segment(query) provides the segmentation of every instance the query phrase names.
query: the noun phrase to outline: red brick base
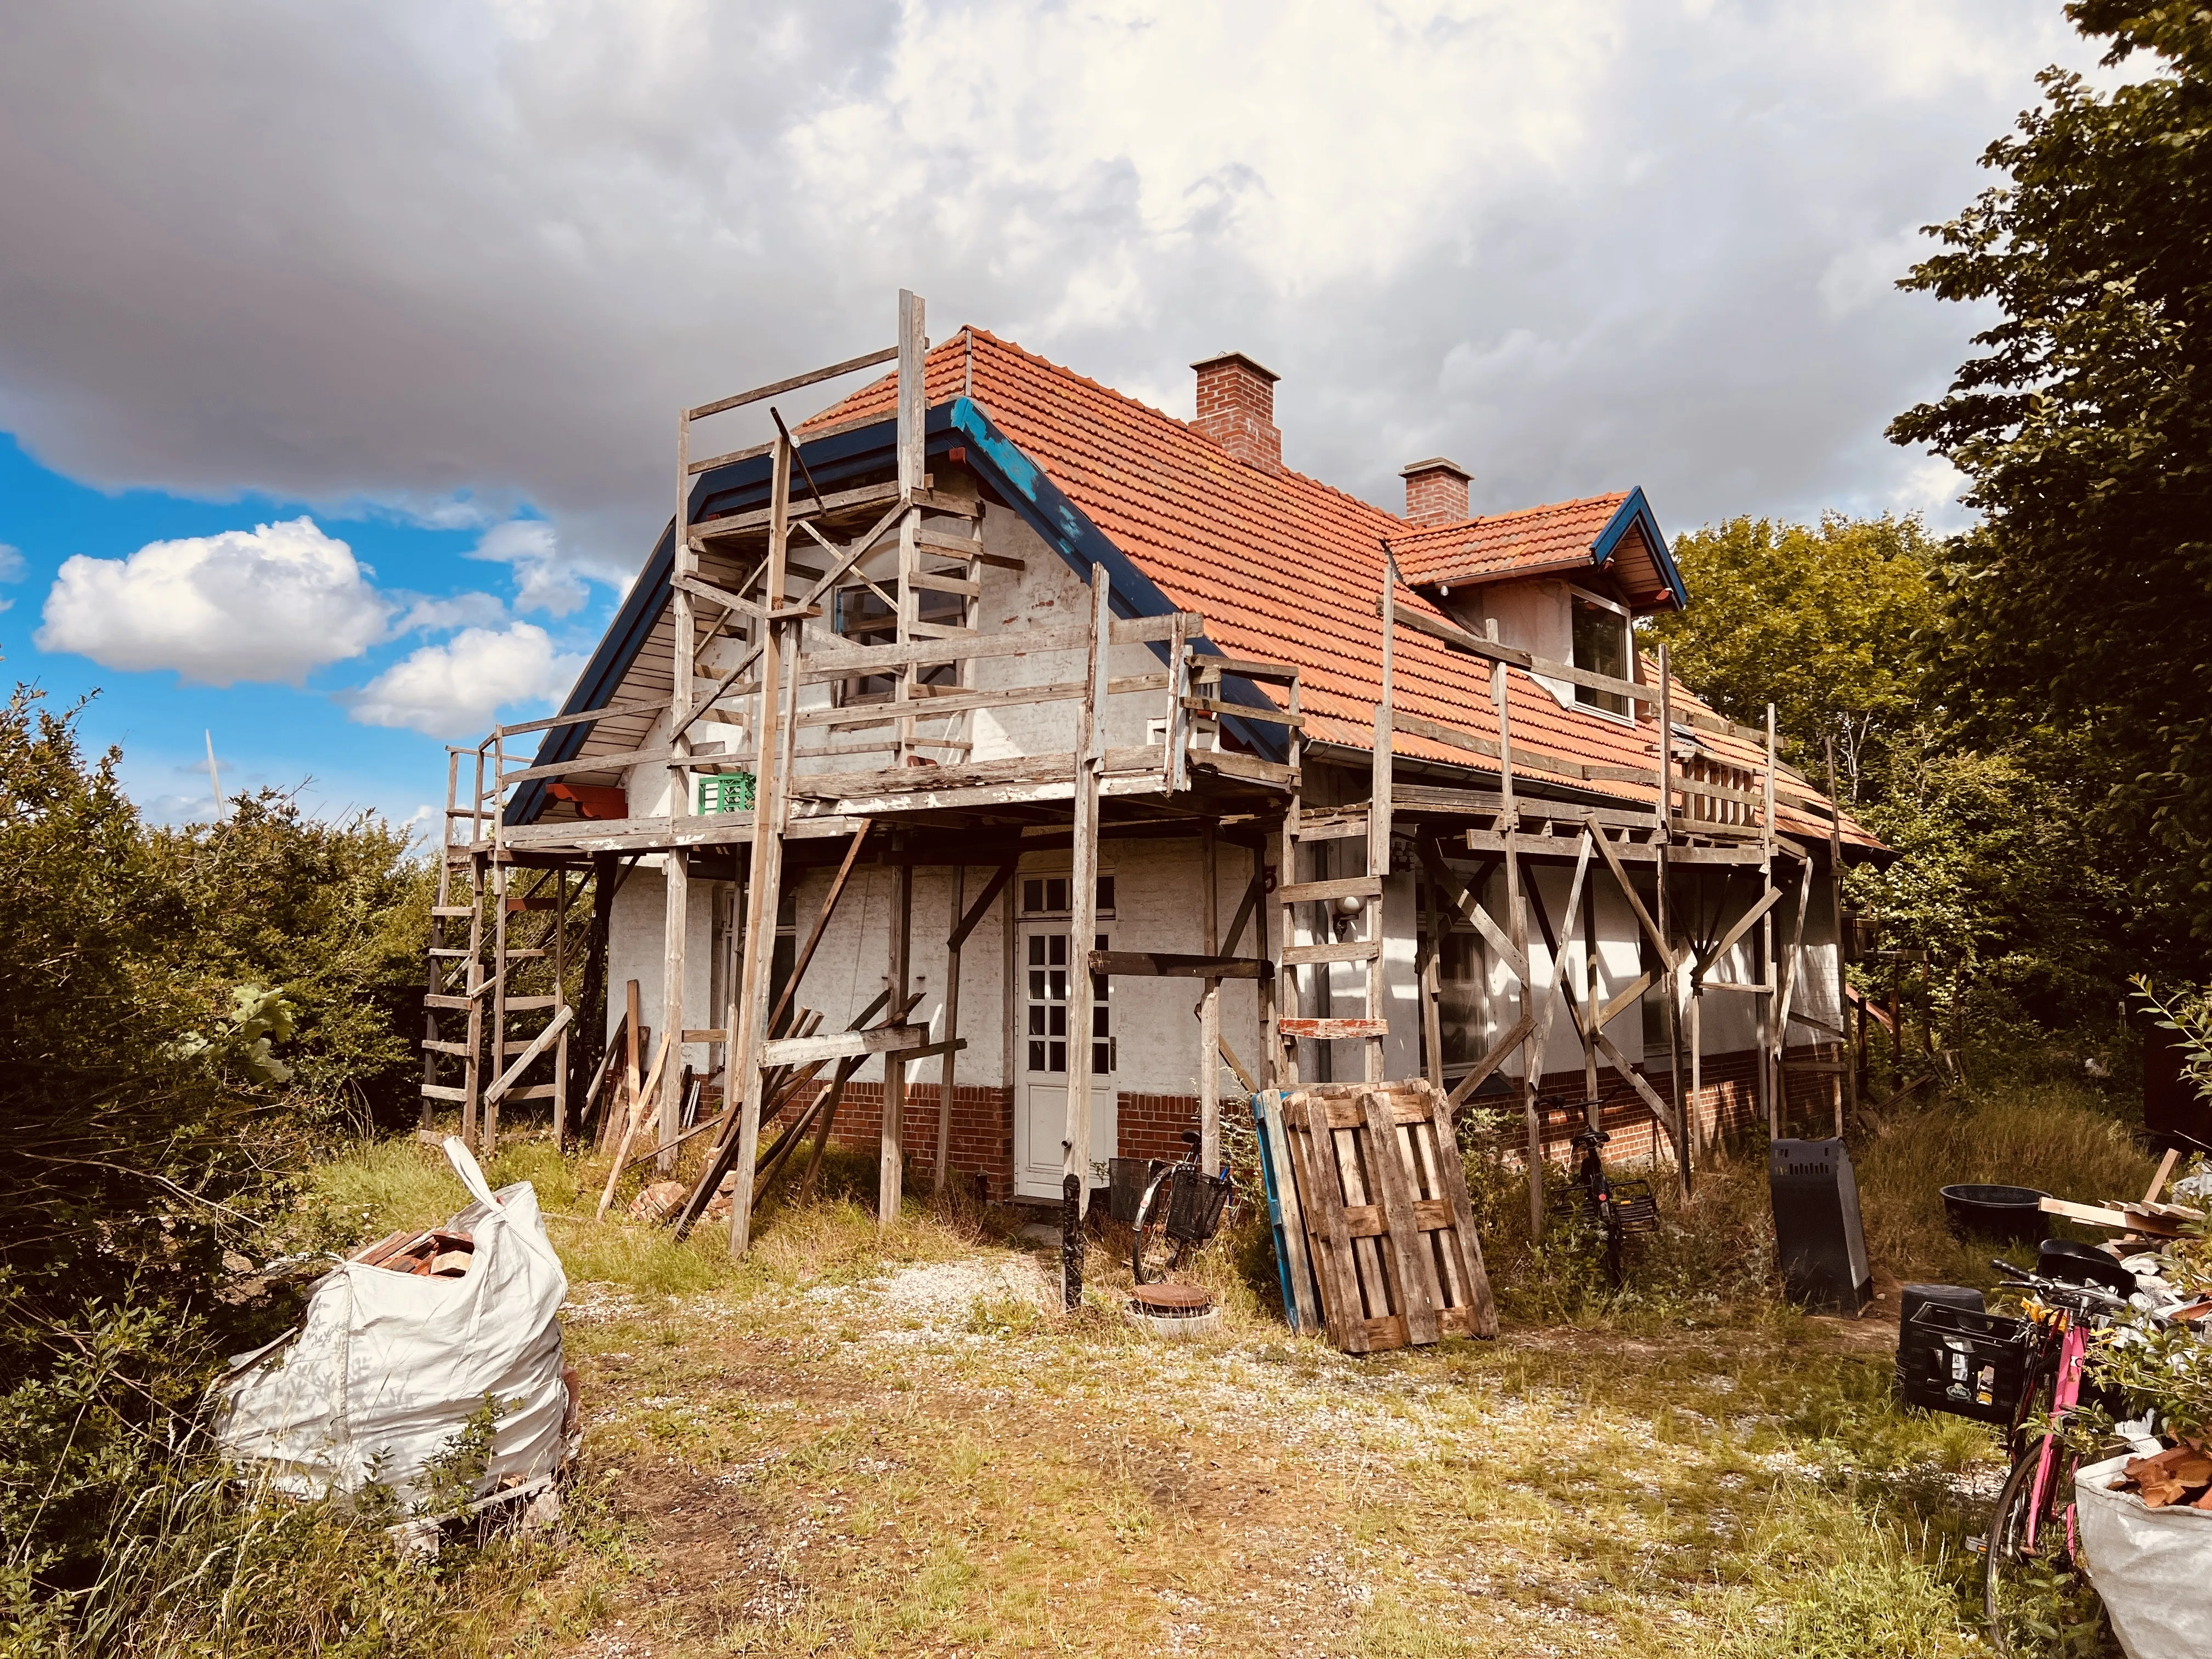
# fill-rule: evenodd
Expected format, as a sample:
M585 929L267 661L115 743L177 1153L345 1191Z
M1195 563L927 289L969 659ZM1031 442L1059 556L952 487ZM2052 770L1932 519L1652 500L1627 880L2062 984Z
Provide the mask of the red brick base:
M991 1198L1004 1199L1012 1192L1013 1092L1008 1089L956 1085L950 1163L958 1175L985 1176ZM1698 1145L1752 1127L1759 1120L1753 1052L1741 1051L1705 1058L1700 1087L1692 1103L1693 1133ZM1126 1093L1117 1095L1118 1156L1173 1160L1184 1154L1183 1134L1200 1127L1196 1096ZM1607 1152L1612 1159L1666 1156L1666 1136L1633 1088L1608 1067L1601 1069L1601 1122L1613 1136ZM908 1086L902 1140L910 1170L928 1170L935 1160L939 1085L916 1081ZM841 1146L858 1151L878 1145L884 1085L856 1082L848 1086L833 1137ZM1815 1136L1827 1132L1829 1092L1826 1078L1802 1073L1789 1079L1788 1088L1796 1131ZM1564 1162L1571 1154L1571 1138L1583 1121L1578 1110L1548 1112L1543 1127L1546 1156ZM1540 1091L1572 1109L1583 1101L1583 1074L1579 1071L1546 1074ZM1671 1097L1670 1079L1661 1070L1646 1079L1662 1100ZM1484 1104L1518 1117L1518 1104L1510 1097L1486 1097ZM1515 1150L1524 1143L1518 1123L1509 1123L1503 1139Z

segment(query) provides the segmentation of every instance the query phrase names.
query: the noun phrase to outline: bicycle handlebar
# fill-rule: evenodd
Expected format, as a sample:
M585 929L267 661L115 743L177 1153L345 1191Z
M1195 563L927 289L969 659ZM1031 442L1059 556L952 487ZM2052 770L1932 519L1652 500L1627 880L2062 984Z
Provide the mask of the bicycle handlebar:
M2115 1310L2130 1306L2126 1299L2108 1290L2070 1281L2055 1279L2026 1272L2002 1260L1992 1258L1990 1263L2008 1284L2033 1290L2039 1295L2061 1302L2078 1298L2083 1304L2094 1303Z

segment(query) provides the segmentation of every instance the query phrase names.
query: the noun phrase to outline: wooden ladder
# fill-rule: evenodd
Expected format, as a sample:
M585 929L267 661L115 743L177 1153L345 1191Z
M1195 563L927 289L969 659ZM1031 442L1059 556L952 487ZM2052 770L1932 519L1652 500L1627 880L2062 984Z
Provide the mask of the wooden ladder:
M1299 1082L1297 1041L1358 1041L1362 1045L1364 1081L1382 1080L1387 1022L1382 1016L1383 951L1382 886L1389 858L1388 758L1380 758L1382 791L1361 813L1330 813L1309 821L1303 809L1300 775L1302 727L1288 726L1291 790L1282 827L1282 868L1273 897L1279 908L1279 940L1269 1041L1275 1079L1267 1086L1291 1086ZM1363 1014L1348 1018L1319 1012L1324 982L1316 980L1310 1014L1298 988L1301 968L1323 975L1337 963L1361 963L1366 970ZM1327 848L1345 841L1358 847L1361 868L1357 874L1315 874L1307 878L1300 850L1311 844L1323 858ZM1335 939L1334 922L1347 901L1358 901L1357 939ZM1311 943L1296 943L1300 906L1310 907ZM1289 713L1299 714L1299 686L1294 678L1289 684Z

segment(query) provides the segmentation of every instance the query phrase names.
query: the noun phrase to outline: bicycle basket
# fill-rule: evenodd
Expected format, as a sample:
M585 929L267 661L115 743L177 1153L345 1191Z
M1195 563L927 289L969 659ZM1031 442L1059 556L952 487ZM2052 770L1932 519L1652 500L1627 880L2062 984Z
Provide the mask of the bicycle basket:
M1143 1158L1115 1158L1107 1161L1109 1188L1109 1217L1115 1222L1133 1225L1144 1193L1155 1167L1152 1160Z
M1227 1179L1206 1176L1190 1166L1179 1166L1172 1173L1165 1229L1170 1238L1188 1243L1202 1243L1212 1238L1218 1229L1232 1185Z
M1623 1234L1639 1234L1656 1231L1658 1225L1658 1206L1650 1181L1640 1179L1614 1180L1609 1183L1617 1222Z
M1921 1304L1900 1334L1898 1372L1907 1404L2000 1425L2011 1424L2025 1389L2033 1341L2031 1328L2023 1321L1936 1303Z

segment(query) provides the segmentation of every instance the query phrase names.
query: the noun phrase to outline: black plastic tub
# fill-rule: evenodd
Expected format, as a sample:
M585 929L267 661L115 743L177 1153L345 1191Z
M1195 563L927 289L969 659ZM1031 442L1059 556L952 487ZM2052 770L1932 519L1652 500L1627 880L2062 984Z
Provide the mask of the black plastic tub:
M2039 1208L2039 1201L2049 1194L2040 1190L2010 1185L1968 1183L1947 1186L1940 1189L1951 1231L1960 1237L1977 1236L2022 1243L2039 1242L2045 1236L2046 1218Z

